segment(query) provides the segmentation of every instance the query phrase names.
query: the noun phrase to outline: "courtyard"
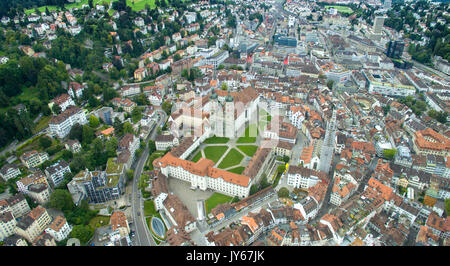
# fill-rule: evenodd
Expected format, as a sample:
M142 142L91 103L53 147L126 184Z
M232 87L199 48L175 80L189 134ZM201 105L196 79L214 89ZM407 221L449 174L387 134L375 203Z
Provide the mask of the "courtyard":
M247 127L241 137L235 139L231 139L223 137L218 137L214 136L207 139L202 143L198 149L194 151L191 155L190 161L197 162L202 158L206 158L211 160L215 163L214 167L238 174L242 173L253 155L255 154L258 148L258 143L259 137L256 135L261 132L255 123ZM269 116L263 116L264 119L270 120ZM266 121L262 121L264 126L269 122Z
M214 193L214 191L210 190L203 191L199 189L195 190L191 190L191 183L187 182L174 178L168 178L168 185L169 191L173 192L185 205L191 214L196 218L198 217L197 208L197 200L206 200L211 197Z

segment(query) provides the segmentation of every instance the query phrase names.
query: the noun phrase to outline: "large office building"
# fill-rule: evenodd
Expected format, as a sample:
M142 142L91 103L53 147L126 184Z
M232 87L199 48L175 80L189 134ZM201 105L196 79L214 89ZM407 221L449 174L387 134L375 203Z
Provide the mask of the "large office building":
M384 27L384 22L386 18L383 16L376 16L374 22L373 29L373 33L378 35L382 33L383 25Z
M77 205L84 199L88 199L89 203L100 203L118 199L123 192L124 188L124 177L123 164L117 164L110 160L109 159L106 171L89 171L85 170L76 175L67 186L71 194L75 204Z

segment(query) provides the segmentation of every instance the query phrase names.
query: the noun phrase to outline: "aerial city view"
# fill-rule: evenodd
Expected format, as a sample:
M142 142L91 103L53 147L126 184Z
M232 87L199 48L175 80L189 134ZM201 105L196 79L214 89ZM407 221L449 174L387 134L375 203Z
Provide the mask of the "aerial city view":
M1 0L0 8L0 246L183 246L188 247L237 246L257 247L278 246L450 246L450 6L447 0L62 0Z

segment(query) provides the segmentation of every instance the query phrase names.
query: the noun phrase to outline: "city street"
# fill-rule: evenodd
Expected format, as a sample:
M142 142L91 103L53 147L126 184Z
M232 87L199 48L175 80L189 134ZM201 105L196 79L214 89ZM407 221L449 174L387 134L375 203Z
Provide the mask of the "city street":
M134 170L134 176L132 188L131 201L133 217L133 226L135 230L135 236L133 240L133 245L142 246L155 246L153 239L149 230L143 214L143 201L142 197L141 192L138 188L138 183L144 167L149 155L149 150L147 145L145 150L139 159ZM167 114L161 110L155 110L161 115L157 123L157 125L166 120ZM148 140L154 140L156 135L156 126L151 132L146 141L147 144Z

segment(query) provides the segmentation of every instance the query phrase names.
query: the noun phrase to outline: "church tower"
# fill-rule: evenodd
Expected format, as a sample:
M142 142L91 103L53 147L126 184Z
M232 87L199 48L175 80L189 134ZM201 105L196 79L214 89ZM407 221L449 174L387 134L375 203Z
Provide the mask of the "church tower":
M230 94L230 89L228 89L228 94L225 99L225 114L224 129L224 133L226 137L230 138L234 138L235 136L235 111L234 100L232 96Z

